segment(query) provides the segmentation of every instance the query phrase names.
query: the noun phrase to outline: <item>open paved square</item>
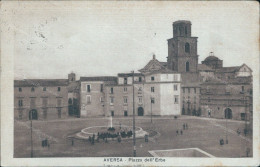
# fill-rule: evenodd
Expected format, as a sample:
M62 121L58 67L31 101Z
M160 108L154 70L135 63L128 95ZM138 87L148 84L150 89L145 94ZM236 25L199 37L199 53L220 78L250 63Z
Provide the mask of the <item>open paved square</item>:
M245 137L244 135L238 136L236 132L238 128L242 131L246 122L240 121L217 119L187 116L181 116L176 119L173 117L153 117L153 124L150 117L136 117L136 126L141 127L150 134L149 141L147 144L143 138L136 140L137 157L149 157L153 156L148 151L155 150L183 149L188 148L197 148L206 152L216 157L246 157L246 151L248 147L250 149L249 156L252 157L252 139L251 135ZM36 157L131 157L133 153L133 139L123 140L119 144L116 139L107 143L106 143L101 140L93 145L85 140L74 140L74 145L72 146L71 141L66 137L77 132L84 128L92 126L107 126L109 123L109 118L72 118L70 119L66 119L43 121L33 121L33 156ZM14 126L14 158L31 157L31 137L30 122L25 122L15 121ZM120 124L132 126L132 117L113 117L113 124L116 125ZM50 147L42 147L42 139L48 138L50 142ZM220 139L226 139L226 124L228 129L227 132L228 144L220 145L219 142ZM188 123L188 129L183 130L183 124ZM182 130L184 134L180 135L180 130ZM179 135L175 134L178 129Z

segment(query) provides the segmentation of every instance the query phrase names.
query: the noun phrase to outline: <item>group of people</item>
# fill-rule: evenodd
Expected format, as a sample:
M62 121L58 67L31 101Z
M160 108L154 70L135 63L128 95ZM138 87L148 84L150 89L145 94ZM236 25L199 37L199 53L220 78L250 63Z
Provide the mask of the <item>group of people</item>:
M126 132L125 131L114 133L105 132L99 133L98 131L97 138L94 133L92 136L89 136L88 141L92 144L96 143L95 142L95 141L98 142L99 142L100 138L101 139L106 142L108 142L108 138L112 138L112 140L115 138L117 138L118 142L121 142L121 138L131 137L133 134L133 133L131 130Z
M48 147L49 150L50 145L49 141L47 140L49 139L46 139L42 140L42 147Z
M188 128L188 124L187 123L183 123L183 130L187 130ZM181 136L183 133L182 128L181 130L177 130L176 132L176 136L180 134Z

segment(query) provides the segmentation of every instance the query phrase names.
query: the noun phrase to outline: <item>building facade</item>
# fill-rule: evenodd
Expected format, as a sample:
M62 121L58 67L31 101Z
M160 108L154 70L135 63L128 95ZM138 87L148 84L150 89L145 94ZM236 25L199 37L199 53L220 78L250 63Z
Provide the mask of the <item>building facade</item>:
M81 77L80 80L81 89L80 94L81 116L84 117L107 116L128 116L133 114L133 108L134 108L137 116L152 115L180 115L180 107L181 103L180 100L181 78L179 74L168 69L154 57L139 73L119 73L117 77Z
M68 84L68 79L27 79L25 80L14 80L14 115L15 119L20 120L28 120L31 118L38 120L51 119L66 118L68 114L68 92L67 88Z
M249 120L252 115L252 87L253 89L252 80L252 70L248 66L244 64L240 66L230 67L222 67L223 60L219 60L215 55L214 57L212 52L210 56L205 59L202 64L208 67L200 70L200 74L202 79L201 86L201 101L200 105L202 110L202 114L203 116L219 118L233 119L244 120Z
M117 84L117 77L113 77L105 76L103 77L80 77L80 116L83 117L105 116L105 108L107 101L105 101L105 85Z

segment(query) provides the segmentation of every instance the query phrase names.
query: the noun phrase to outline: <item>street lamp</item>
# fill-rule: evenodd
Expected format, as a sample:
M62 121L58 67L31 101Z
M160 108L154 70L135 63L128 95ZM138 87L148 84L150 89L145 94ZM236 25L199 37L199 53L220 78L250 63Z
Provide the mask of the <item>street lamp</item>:
M134 90L134 71L132 71L132 78L133 92L133 157L136 157L136 146L135 131L135 105Z

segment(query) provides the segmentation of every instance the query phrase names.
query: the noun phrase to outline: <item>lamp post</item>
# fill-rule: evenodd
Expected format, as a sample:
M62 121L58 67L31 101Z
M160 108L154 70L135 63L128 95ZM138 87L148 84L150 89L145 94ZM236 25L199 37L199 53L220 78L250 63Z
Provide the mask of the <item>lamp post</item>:
M152 104L154 99L151 97L151 124L152 122Z
M136 146L135 131L135 105L134 90L134 71L132 71L132 78L133 92L133 157L136 157Z
M226 131L225 129L226 135L225 133L226 139L226 144L228 144L227 131L227 122L228 112L229 111L225 110L225 114L226 122ZM230 103L228 99L228 108L230 105L229 103Z
M32 121L33 117L32 116L32 111L33 111L32 109L29 113L30 124L31 138L31 159L33 156L33 142L32 129Z

